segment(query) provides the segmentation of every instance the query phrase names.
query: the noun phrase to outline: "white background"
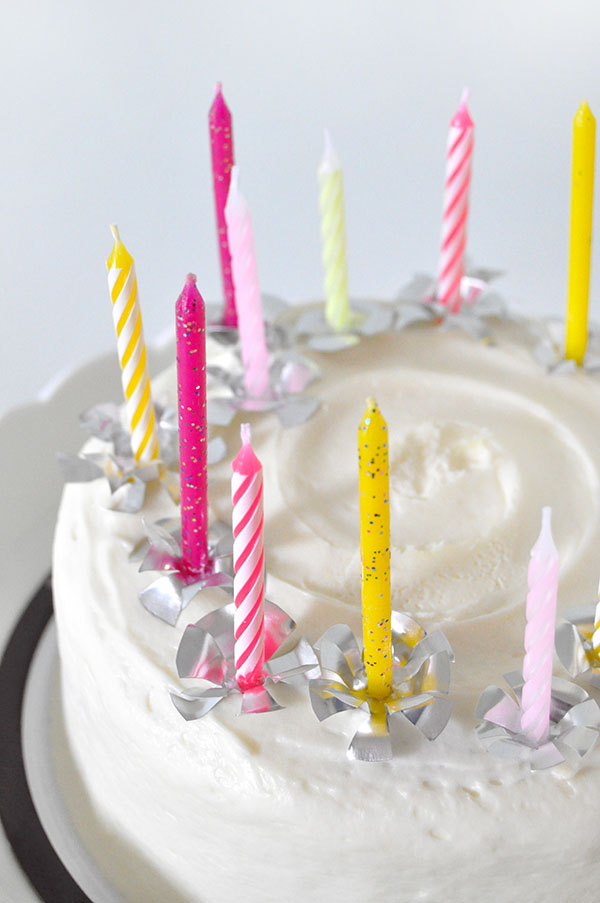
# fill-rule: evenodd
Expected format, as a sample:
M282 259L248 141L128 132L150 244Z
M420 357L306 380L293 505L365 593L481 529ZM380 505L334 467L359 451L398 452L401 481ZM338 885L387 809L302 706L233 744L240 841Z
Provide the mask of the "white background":
M535 0L369 0L167 1L63 0L4 0L1 7L0 52L2 213L0 228L2 306L0 412L34 397L52 377L115 345L104 263L112 245L108 224L115 220L136 261L147 341L171 326L173 305L188 270L194 270L207 301L220 296L206 117L218 78L234 116L235 154L242 170L242 187L252 210L262 288L296 301L320 296L322 280L316 178L324 124L330 127L344 167L350 284L354 295L390 297L415 270L436 270L447 127L464 85L469 85L476 137L468 252L475 263L507 269L501 288L507 297L533 312L564 312L572 118L583 96L600 116L600 3ZM600 264L600 241L594 241L591 314L600 312L593 298Z

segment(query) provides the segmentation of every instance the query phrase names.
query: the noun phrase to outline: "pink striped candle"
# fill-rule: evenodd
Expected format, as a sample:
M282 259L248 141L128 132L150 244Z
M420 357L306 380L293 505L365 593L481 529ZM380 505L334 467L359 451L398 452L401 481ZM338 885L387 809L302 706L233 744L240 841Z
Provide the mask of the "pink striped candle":
M207 531L208 516L207 503L207 440L206 393L205 304L196 286L196 276L189 273L183 290L176 303L176 338L181 501L182 539L182 565L189 571L199 573L205 570L208 562Z
M461 308L461 281L464 274L464 262L466 243L466 231L468 211L468 195L471 173L474 126L467 107L468 89L464 90L458 110L451 121L448 139L446 174L444 197L440 265L437 300L456 314Z
M553 659L559 565L558 554L551 534L551 508L545 507L542 512L542 525L539 537L532 549L528 573L529 590L526 608L525 655L523 669L524 682L521 706L521 730L538 745L543 742L549 732Z
M231 269L231 258L225 218L225 207L230 186L231 170L234 164L234 151L231 113L222 95L221 83L217 83L215 97L209 112L209 126L216 219L224 298L222 325L237 329L237 317L234 288Z
M266 398L270 396L269 363L266 341L250 211L244 198L239 189L239 168L235 165L232 170L230 188L225 210L225 215L232 260L232 271L236 297L241 354L244 368L245 384L248 395L254 398Z
M235 614L234 623L234 658L238 685L243 691L263 683L264 646L264 561L263 520L263 481L262 466L252 449L250 428L249 424L243 424L241 428L242 448L232 463L233 539L234 589Z

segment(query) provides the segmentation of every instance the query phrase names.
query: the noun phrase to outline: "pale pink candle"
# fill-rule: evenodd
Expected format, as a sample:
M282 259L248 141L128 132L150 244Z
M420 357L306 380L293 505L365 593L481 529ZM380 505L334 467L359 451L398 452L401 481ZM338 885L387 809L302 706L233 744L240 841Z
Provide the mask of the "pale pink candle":
M529 590L526 607L525 654L523 669L524 683L521 707L521 726L523 733L530 737L536 744L540 744L548 735L550 720L551 691L559 564L558 554L551 532L551 508L545 507L542 512L542 525L540 534L532 550L528 573Z
M246 390L252 398L263 398L270 396L269 375L269 361L266 341L250 211L244 198L239 189L239 168L235 165L232 170L230 188L225 210L225 215L232 260L233 283L235 288L242 361L244 368Z
M202 572L206 567L208 560L207 535L208 512L207 497L207 451L205 305L196 285L196 277L189 273L183 290L176 303L176 341L181 502L182 540L182 562L185 568L193 572Z
M464 274L464 263L466 244L466 232L468 212L468 196L471 174L474 126L467 107L468 89L464 90L458 110L451 121L448 139L445 189L444 195L440 266L437 297L439 302L454 312L459 312L461 304L461 281Z
M233 328L237 328L237 317L231 267L231 259L225 219L225 207L230 185L231 171L234 164L234 151L231 113L222 95L221 84L217 83L215 97L209 112L209 126L215 206L216 221L224 297L224 304L222 321L223 325Z
M244 423L241 427L242 447L232 464L233 538L234 590L235 613L234 624L234 657L237 682L241 689L247 689L261 684L263 680L264 648L264 551L263 528L263 479L262 466L251 446L250 426Z

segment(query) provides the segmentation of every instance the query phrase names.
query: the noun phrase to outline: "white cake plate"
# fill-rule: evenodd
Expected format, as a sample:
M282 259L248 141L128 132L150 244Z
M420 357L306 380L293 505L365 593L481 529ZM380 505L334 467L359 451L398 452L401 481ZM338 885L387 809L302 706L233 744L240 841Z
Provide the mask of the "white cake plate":
M37 401L13 410L0 419L0 500L3 516L0 525L0 572L2 576L2 603L0 607L0 657L4 658L11 636L34 594L50 570L52 539L62 484L56 460L56 451L78 451L86 437L77 422L77 415L91 405L108 400L119 401L121 396L120 375L115 352L95 360L64 376L45 391ZM30 790L40 820L53 835L52 842L65 858L67 870L86 885L72 900L85 900L85 894L95 903L117 903L118 898L84 851L75 835L54 778L48 743L51 704L56 695L57 654L55 638L51 627L44 632L29 670L21 737ZM2 903L39 903L40 899L16 858L4 831L0 827L0 883ZM149 351L150 372L156 374L175 359L172 341L165 341ZM6 762L0 761L0 780L7 781ZM66 895L59 903L71 903Z

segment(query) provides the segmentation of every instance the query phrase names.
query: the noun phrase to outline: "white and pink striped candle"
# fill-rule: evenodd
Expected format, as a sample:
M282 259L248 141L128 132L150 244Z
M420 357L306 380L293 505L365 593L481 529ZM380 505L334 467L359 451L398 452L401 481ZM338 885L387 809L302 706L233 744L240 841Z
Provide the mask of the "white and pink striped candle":
M239 189L239 168L233 165L229 192L225 212L236 301L239 333L246 391L251 398L266 398L270 396L269 361L255 253L252 223L249 208Z
M558 553L551 532L551 508L545 507L542 512L542 525L540 534L531 551L531 558L528 571L528 582L529 590L526 607L525 654L523 669L524 682L521 705L521 729L537 746L543 743L548 735L550 722L551 692L559 565Z
M263 683L264 647L264 550L263 527L263 477L262 466L252 449L250 428L249 424L243 424L241 428L242 448L232 463L233 539L234 591L235 612L234 621L234 658L237 682L241 690L253 688Z
M459 312L461 305L461 281L464 275L468 208L468 196L471 174L473 147L474 126L467 107L468 89L464 90L458 110L451 121L448 139L442 225L441 250L437 297L438 302L447 307L454 313Z

